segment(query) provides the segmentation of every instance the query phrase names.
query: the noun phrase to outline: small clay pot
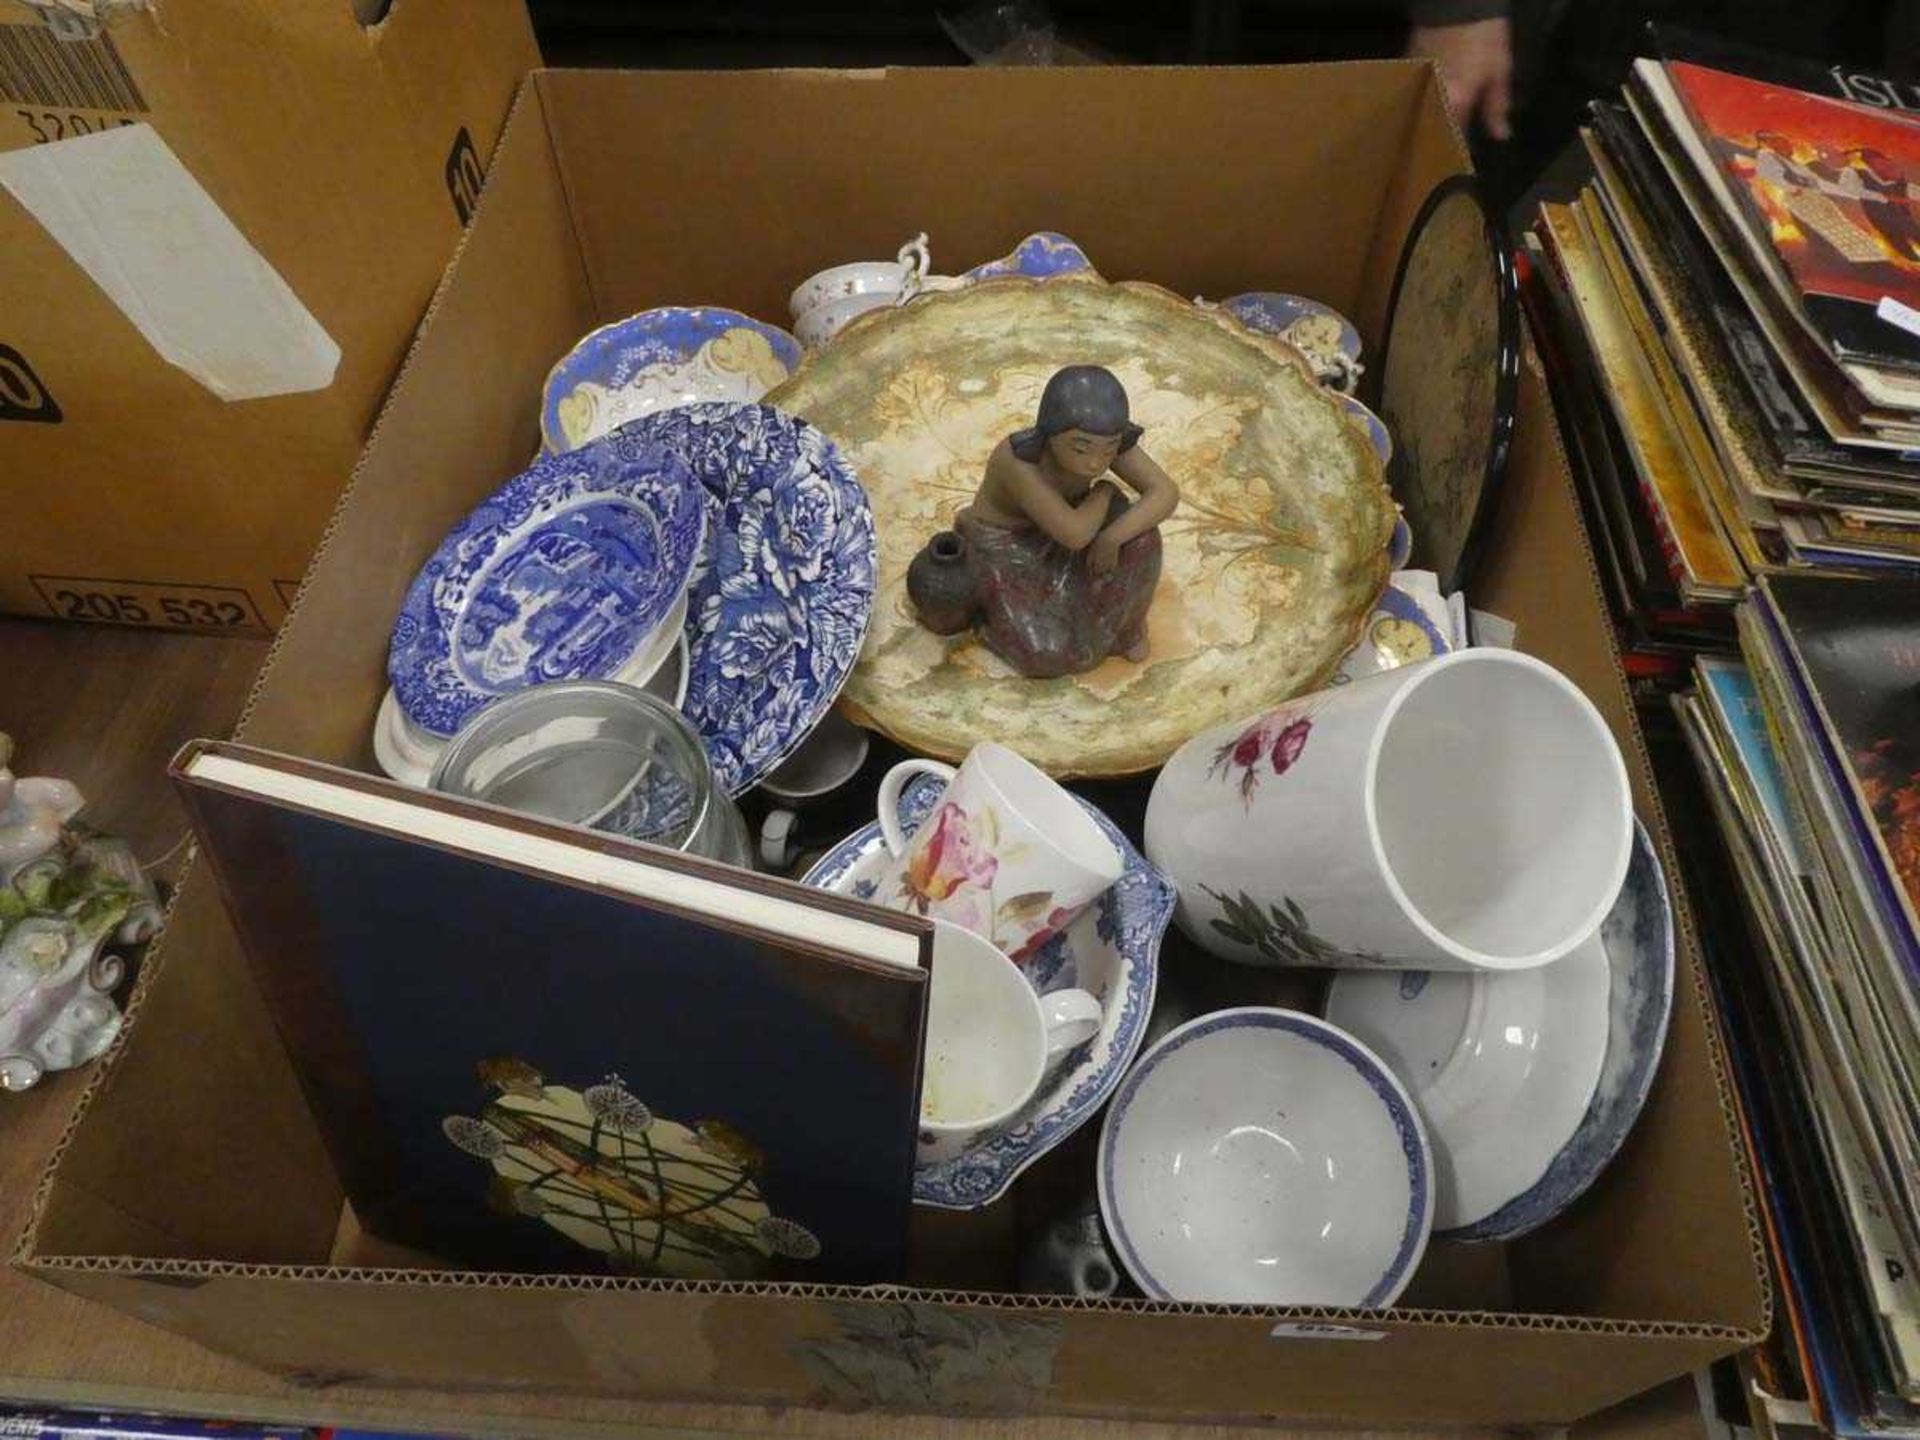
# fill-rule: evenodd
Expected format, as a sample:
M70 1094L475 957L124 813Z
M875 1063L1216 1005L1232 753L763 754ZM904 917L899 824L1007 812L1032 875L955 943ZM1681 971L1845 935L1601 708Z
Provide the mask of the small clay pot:
M969 627L976 611L975 586L964 539L955 531L940 531L925 545L910 564L907 576L907 592L922 624L937 634L953 635Z

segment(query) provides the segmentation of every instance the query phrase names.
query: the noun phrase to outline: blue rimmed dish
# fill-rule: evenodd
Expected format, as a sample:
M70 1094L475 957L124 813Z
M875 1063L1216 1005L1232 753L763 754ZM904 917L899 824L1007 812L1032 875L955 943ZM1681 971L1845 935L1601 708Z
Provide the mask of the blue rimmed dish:
M1160 946L1176 902L1172 887L1099 810L1081 802L1124 857L1123 877L1063 933L1049 941L1022 965L1042 993L1078 987L1103 1001L1102 1028L1044 1080L1037 1095L1013 1121L954 1158L921 1167L915 1174L914 1197L917 1204L950 1210L975 1210L998 1200L1024 1170L1086 1123L1110 1096L1145 1038L1156 989ZM877 824L869 824L834 847L805 876L803 884L866 898L892 891L886 882L899 862L890 856ZM932 811L945 786L932 776L919 776L904 787L898 811L903 830L910 836Z
M1393 450L1391 437L1385 425L1373 411L1354 397L1336 392L1338 399L1367 437L1372 447L1384 466L1391 462ZM1408 531L1408 553L1410 553L1411 535ZM1396 529L1395 545L1399 544L1399 533ZM1404 517L1400 523L1404 525Z
M1338 976L1328 994L1326 1016L1372 1045L1408 1085L1427 1125L1437 1160L1436 1234L1450 1240L1505 1241L1535 1230L1562 1212L1590 1187L1618 1151L1646 1101L1663 1048L1674 992L1674 940L1669 895L1651 839L1638 824L1626 882L1597 936L1558 962L1532 971L1472 975L1419 972Z
M1446 1239L1505 1242L1529 1233L1561 1214L1591 1187L1622 1147L1647 1100L1663 1053L1674 999L1676 953L1672 905L1664 872L1650 835L1636 822L1636 848L1620 898L1602 925L1599 940L1608 962L1608 1035L1597 1088L1578 1127L1537 1182L1480 1222L1446 1233Z
M1252 330L1279 338L1302 352L1322 380L1343 391L1351 391L1361 372L1362 341L1356 328L1344 315L1322 302L1283 292L1249 292L1226 298L1219 305Z
M1066 236L1053 232L1036 232L1025 237L1009 254L976 266L966 272L963 278L969 281L1010 276L1042 279L1065 273L1093 272L1093 264L1080 246Z
M707 513L706 540L689 582L686 630L690 654L684 711L703 739L718 783L730 796L742 794L791 755L832 707L859 654L871 615L875 588L875 529L867 494L835 445L821 431L781 411L759 404L704 403L664 410L624 427L603 443L642 452L660 448L680 458L699 485Z
M1433 1215L1432 1161L1421 1118L1400 1082L1368 1048L1327 1022L1287 1010L1248 1006L1200 1016L1172 1030L1147 1051L1119 1086L1103 1123L1097 1172L1100 1208L1121 1263L1150 1298L1187 1302L1382 1308L1396 1301L1424 1255Z
M664 447L601 441L566 455L543 457L475 507L449 532L411 583L392 631L387 671L404 718L429 736L450 737L473 712L500 696L548 680L621 678L650 673L674 646L675 628L668 623L682 604L707 531L705 496L688 465Z
M751 402L785 379L801 362L801 346L792 334L737 311L717 306L669 306L648 310L592 331L554 365L543 387L541 410L542 442L547 453L563 453L664 408L708 401Z

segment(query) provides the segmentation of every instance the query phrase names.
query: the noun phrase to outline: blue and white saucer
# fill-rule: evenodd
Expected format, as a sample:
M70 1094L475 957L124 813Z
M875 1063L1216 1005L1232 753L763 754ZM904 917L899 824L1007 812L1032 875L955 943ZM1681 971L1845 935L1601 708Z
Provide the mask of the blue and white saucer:
M1434 1233L1452 1240L1507 1241L1531 1232L1561 1213L1592 1185L1623 1144L1647 1097L1664 1047L1674 990L1674 930L1667 887L1650 836L1638 824L1626 883L1595 939L1561 960L1537 970L1505 973L1343 972L1328 990L1326 1017L1375 1047L1409 1087L1427 1122L1441 1179Z
M1174 910L1174 888L1097 808L1080 801L1125 858L1123 877L1063 933L1042 946L1023 966L1042 993L1073 987L1084 988L1101 1000L1105 1014L1101 1030L1043 1082L1040 1092L1014 1120L957 1157L915 1171L915 1203L936 1208L966 1210L982 1208L1003 1196L1020 1173L1089 1120L1109 1098L1143 1042L1155 997L1160 945ZM803 884L866 898L876 895L897 861L890 856L877 824L869 824L835 846L804 877ZM910 835L927 818L946 786L936 778L921 775L905 786L898 811L903 830Z
M685 713L705 742L717 783L732 796L749 789L796 750L833 705L863 645L875 593L875 530L868 497L837 448L822 432L787 414L759 404L704 403L664 410L624 427L605 443L646 452L662 448L683 460L702 489L708 516L705 542L690 581L686 627L690 656Z
M1449 1232L1447 1239L1507 1242L1531 1232L1562 1213L1587 1190L1619 1151L1646 1102L1663 1052L1675 994L1675 940L1671 900L1660 860L1647 830L1636 821L1634 850L1624 887L1599 932L1610 970L1606 1050L1594 1095L1577 1129L1535 1184L1480 1222Z
M799 363L802 350L792 334L729 308L660 307L596 329L577 343L550 371L542 393L541 428L546 453L564 453L660 409L706 401L752 402L786 378Z
M1039 279L1072 272L1092 272L1093 266L1085 252L1073 240L1054 232L1037 232L1026 237L1009 254L974 267L966 272L963 278L970 281L1016 275Z
M450 737L471 714L499 696L544 681L613 677L647 652L672 646L672 631L662 626L682 600L707 528L703 495L686 463L663 447L601 441L564 456L543 457L476 507L451 530L410 585L392 632L387 672L406 719L432 736Z

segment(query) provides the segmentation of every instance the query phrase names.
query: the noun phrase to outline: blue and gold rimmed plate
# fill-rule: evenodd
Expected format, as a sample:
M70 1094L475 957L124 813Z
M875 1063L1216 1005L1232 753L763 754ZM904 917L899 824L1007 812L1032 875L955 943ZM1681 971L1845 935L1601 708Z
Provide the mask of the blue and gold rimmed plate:
M790 333L731 309L673 306L649 310L590 332L552 368L543 389L541 409L542 442L547 453L563 453L659 410L702 401L752 402L786 378L799 363L802 348Z

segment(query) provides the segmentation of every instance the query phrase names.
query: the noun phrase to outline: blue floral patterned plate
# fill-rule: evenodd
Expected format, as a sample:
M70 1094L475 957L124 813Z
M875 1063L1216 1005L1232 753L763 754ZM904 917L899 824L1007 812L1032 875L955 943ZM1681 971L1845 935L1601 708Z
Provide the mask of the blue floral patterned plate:
M703 401L752 402L786 378L799 363L802 349L790 333L733 310L717 307L660 307L602 327L586 335L551 369L543 390L541 412L542 441L547 453L564 453L660 409Z
M611 677L649 641L682 598L707 533L706 508L688 465L661 446L600 441L564 456L543 457L476 507L451 530L410 585L392 633L387 671L406 718L435 736L450 737L471 714L500 695L546 681Z
M1021 274L1031 278L1045 278L1059 274L1093 270L1092 264L1084 251L1072 240L1055 232L1037 232L1026 237L1009 254L974 267L965 273L965 279L976 280Z
M822 432L789 415L759 404L704 403L664 410L621 428L612 440L642 450L660 447L684 461L702 488L707 512L706 540L691 578L686 623L690 657L685 713L703 739L719 785L734 796L746 791L793 753L831 708L856 661L865 637L875 593L875 530L867 494L835 446Z
M1024 967L1042 993L1070 987L1086 988L1103 1002L1105 1017L1101 1030L1047 1078L1031 1104L1009 1124L951 1160L920 1168L915 1174L915 1203L936 1208L966 1210L981 1208L1002 1197L1020 1173L1089 1120L1112 1094L1144 1040L1155 997L1160 945L1173 913L1175 893L1171 885L1098 809L1080 801L1126 859L1122 878L1065 932L1044 945ZM835 846L805 875L803 883L864 898L875 896L893 864L876 824L869 824ZM942 781L923 775L908 783L900 799L899 818L909 836L927 817L945 788Z

